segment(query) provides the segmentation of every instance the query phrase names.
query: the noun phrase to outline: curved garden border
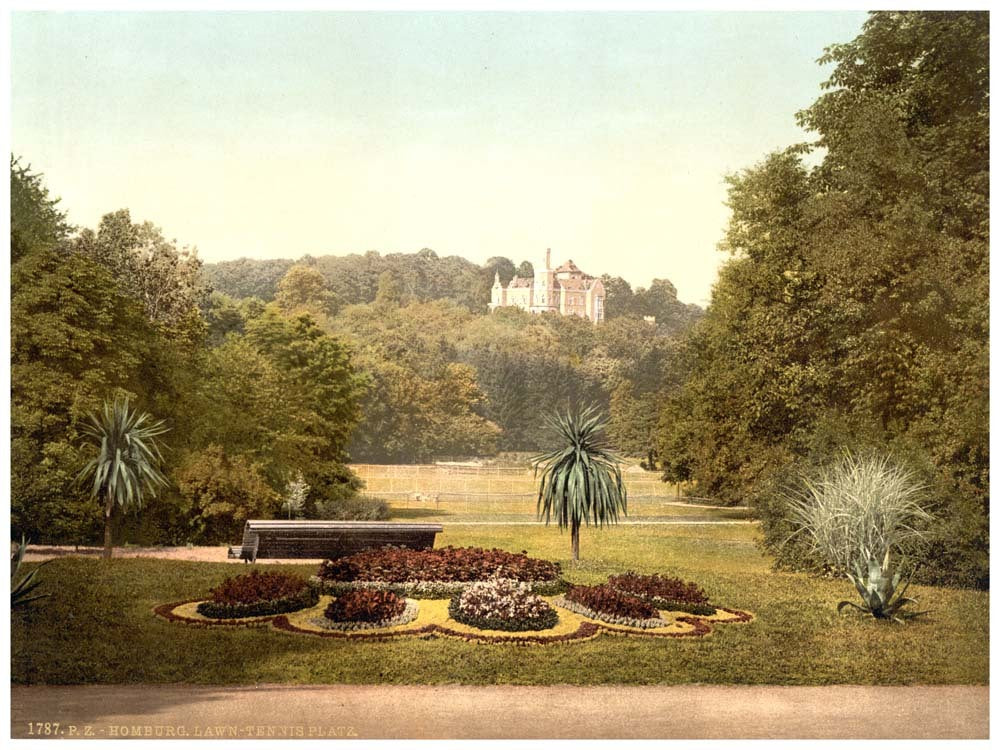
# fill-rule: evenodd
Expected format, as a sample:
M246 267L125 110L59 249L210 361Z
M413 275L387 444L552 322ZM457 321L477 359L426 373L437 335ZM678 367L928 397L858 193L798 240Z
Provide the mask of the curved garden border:
M667 632L609 624L574 613L581 620L576 629L570 632L556 635L532 635L514 631L507 635L493 631L482 633L459 630L446 624L430 623L417 627L394 630L317 630L299 627L284 614L237 620L217 620L201 617L190 617L176 612L178 608L201 601L196 598L159 605L153 609L155 615L169 622L199 627L259 627L268 626L277 631L323 638L383 641L409 637L444 637L463 640L468 642L522 645L546 645L554 643L590 640L602 634L655 638L696 638L711 635L716 624L740 624L752 621L755 617L749 612L717 606L716 612L732 616L716 620L716 616L678 615L673 622L686 624L691 628L680 632Z

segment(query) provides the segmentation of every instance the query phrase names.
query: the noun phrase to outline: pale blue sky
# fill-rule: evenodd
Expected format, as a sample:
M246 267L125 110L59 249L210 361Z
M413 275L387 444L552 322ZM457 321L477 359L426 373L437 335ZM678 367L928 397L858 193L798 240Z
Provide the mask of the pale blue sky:
M814 63L826 45L855 38L864 13L377 13L143 13L16 13L12 22L12 150L41 171L75 224L94 225L103 213L127 206L135 219L150 219L183 244L197 245L203 260L431 248L480 262L497 254L536 261L551 246L556 260L570 257L590 273L613 273L642 286L655 276L671 278L685 301L706 303L722 254L714 249L726 223L724 176L806 137L794 123L794 113L814 101L831 70Z

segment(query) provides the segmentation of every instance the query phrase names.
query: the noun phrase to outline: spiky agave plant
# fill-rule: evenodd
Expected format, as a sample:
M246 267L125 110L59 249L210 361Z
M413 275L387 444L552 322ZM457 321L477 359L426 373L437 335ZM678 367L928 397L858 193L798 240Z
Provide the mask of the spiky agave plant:
M893 572L890 566L890 556L888 550L880 566L877 561L869 560L867 576L860 563L855 562L853 573L849 570L846 574L855 586L863 601L863 606L849 601L841 601L837 608L839 613L846 607L851 607L880 619L890 619L900 622L925 614L930 610L902 612L902 608L907 604L916 604L917 600L905 596L914 571L906 578L901 590L899 586L902 578L902 565Z
M538 517L544 519L547 526L554 515L561 529L569 527L571 533L572 559L579 560L579 533L581 524L601 526L610 523L617 523L619 512L627 516L627 492L623 482L620 467L621 461L610 449L603 436L607 421L594 405L579 411L553 415L545 420L562 444L559 448L535 457L532 462L537 476L541 472L537 504Z
M20 544L11 559L11 609L23 608L33 601L47 597L48 593L35 594L34 591L42 582L34 579L39 569L50 561L46 560L25 576L19 578L20 570L28 543L26 537L22 535Z
M904 596L914 571L907 576L903 589L899 590L905 560L893 570L890 557L893 549L900 553L908 544L919 543L925 536L920 527L932 519L920 504L926 489L910 471L896 465L886 456L858 457L846 452L841 459L814 477L802 477L802 489L785 493L791 519L796 528L794 534L805 533L810 537L812 548L832 567L847 575L862 597L863 606L841 601L838 611L850 606L882 619L902 620L924 612L901 612L902 607L916 601Z
M155 496L156 489L168 483L159 469L162 457L157 438L169 430L162 421L154 422L149 414L130 408L128 399L116 398L112 404L105 402L100 418L91 414L91 424L83 426L83 431L95 449L95 454L81 470L78 480L91 480L91 495L96 498L104 496L104 559L112 557L112 514L116 506L124 510L130 507L141 508L146 495Z

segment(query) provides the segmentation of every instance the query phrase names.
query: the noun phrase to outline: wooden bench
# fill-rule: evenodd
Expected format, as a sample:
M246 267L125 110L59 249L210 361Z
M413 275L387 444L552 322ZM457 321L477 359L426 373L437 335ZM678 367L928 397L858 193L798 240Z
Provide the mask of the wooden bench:
M436 534L444 529L440 524L418 523L398 523L363 521L248 520L245 525L242 545L229 548L227 557L252 562L259 558L274 559L306 558L311 559L335 559L367 549L391 545L419 549L433 548Z

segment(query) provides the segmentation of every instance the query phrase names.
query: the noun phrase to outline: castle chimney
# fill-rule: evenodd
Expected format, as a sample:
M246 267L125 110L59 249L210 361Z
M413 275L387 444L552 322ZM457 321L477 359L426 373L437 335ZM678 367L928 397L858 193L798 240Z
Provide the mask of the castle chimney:
M547 248L545 258L545 271L551 270L551 248Z

